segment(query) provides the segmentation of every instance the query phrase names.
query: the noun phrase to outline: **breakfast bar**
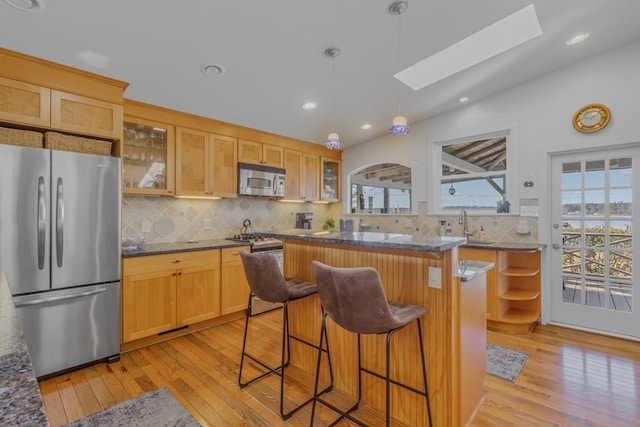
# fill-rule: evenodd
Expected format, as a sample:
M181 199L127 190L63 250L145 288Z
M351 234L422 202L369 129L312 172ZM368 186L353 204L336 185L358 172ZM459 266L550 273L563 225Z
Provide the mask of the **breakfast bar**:
M372 232L336 233L295 229L263 234L283 240L285 257L284 274L288 276L310 281L314 280L311 262L315 260L336 267L373 267L379 272L388 299L397 302L424 306L429 311L423 320L423 336L433 419L436 426L455 426L468 424L484 400L483 382L486 370L486 285L484 272L494 265L490 263L465 262L463 272L458 263L458 246L465 244L465 238L418 236ZM357 395L357 337L330 323L328 335L334 369L343 373L336 378L334 387L352 396ZM395 335L392 356L391 377L416 388L421 389L418 345L412 337L416 334L415 325L411 325ZM317 295L290 306L291 333L315 343L320 335L320 305ZM392 391L391 416L406 425L425 425L427 417L424 402L411 392L395 387ZM384 372L384 335L363 336L363 366L378 372ZM384 411L384 382L365 374L363 378L363 402L378 410ZM315 374L316 350L292 342L292 364L311 374Z

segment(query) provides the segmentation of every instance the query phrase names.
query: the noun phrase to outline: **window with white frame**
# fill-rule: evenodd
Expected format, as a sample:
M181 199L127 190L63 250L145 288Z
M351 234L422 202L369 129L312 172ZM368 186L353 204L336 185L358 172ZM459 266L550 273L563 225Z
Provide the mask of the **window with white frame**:
M515 167L513 160L513 147L509 137L510 131L504 131L493 134L439 143L435 145L437 163L439 172L438 187L435 196L440 213L458 211L462 209L474 210L480 212L495 212L504 213L509 212L509 204L516 200L515 185L516 178L511 178L510 175Z

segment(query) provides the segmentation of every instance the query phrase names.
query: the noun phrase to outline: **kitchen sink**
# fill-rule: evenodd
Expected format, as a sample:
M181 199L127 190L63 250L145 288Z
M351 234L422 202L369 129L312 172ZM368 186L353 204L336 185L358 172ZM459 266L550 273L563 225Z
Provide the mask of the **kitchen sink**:
M467 239L467 245L482 246L492 246L496 244L496 242L490 241L485 241L473 240Z

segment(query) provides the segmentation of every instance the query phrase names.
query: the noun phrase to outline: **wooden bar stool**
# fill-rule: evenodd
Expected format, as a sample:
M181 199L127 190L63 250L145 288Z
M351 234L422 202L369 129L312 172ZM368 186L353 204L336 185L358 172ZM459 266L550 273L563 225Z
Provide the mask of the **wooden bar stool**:
M251 316L250 310L251 298L250 294L247 309L243 343L238 380L238 384L242 388L270 374L274 374L280 376L280 414L283 419L287 419L297 411L313 400L313 396L288 412L284 412L285 369L288 365L290 360L290 338L322 351L318 346L289 334L289 321L288 306L290 302L318 293L315 284L291 278L284 278L277 261L273 254L266 252L251 253L241 250L240 254L247 280L252 294L268 302L277 303L283 303L283 315L281 360L279 366L271 367L247 352L246 347L249 324ZM267 370L253 378L243 382L242 375L245 357L249 358ZM333 384L333 374L331 370L331 380L329 386L320 393L331 391ZM317 385L313 392L317 394Z
M346 418L362 426L367 425L350 414L357 409L360 403L362 394L362 371L386 381L386 426L390 424L390 384L402 387L425 397L429 426L433 425L428 390L424 348L420 318L428 312L424 307L391 302L387 300L378 272L373 268L368 267L348 268L335 268L313 260L312 264L319 296L322 306L322 324L319 348L323 349L323 344L328 344L326 325L327 315L339 326L358 335L358 393L357 402L349 409L343 410L321 398L317 391L321 360L321 351L318 352L316 379L310 424L313 425L316 406L319 402L341 415L332 425ZM391 336L415 320L417 324L418 337L421 356L424 391L413 388L390 378L390 352ZM361 360L361 334L382 334L386 334L386 374L382 375L362 367Z

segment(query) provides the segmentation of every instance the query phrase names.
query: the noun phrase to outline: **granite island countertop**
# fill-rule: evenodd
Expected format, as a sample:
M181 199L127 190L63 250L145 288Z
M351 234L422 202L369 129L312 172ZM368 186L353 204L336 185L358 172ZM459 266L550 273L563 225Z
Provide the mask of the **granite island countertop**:
M449 237L414 235L395 233L367 232L360 232L318 231L303 229L286 229L258 233L263 236L287 240L296 240L316 242L344 244L375 248L382 248L408 250L423 252L442 252L459 246L465 243L467 239L460 237Z
M231 247L236 247L247 246L249 243L239 243L234 241L223 239L212 239L210 240L206 240L182 242L147 244L141 245L134 250L122 249L122 258L164 254L182 252L198 251Z
M0 272L0 321L2 333L0 333L0 425L15 426L49 426L38 384L27 349L26 343L24 339L20 320L14 306L12 296L4 273Z
M499 242L501 241L493 242L467 241L462 247L481 249L501 250L512 251L537 251L541 250L547 246L546 244L534 242L533 243L523 242Z

